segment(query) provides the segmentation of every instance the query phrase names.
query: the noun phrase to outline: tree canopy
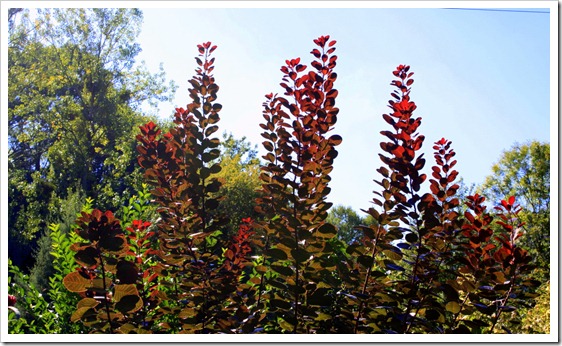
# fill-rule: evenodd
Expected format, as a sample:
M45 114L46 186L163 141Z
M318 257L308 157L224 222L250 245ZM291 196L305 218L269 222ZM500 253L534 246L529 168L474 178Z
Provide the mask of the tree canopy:
M167 100L175 89L174 84L166 82L163 70L153 73L135 59L141 49L136 40L141 28L142 12L137 9L99 9L50 9L28 10L12 9L9 14L8 73L9 199L10 235L21 242L34 241L50 222L58 220L61 200L66 198L71 191L80 190L86 195L94 198L107 208L117 208L123 199L130 195L135 184L136 166L134 135L139 126L151 118L140 114L144 104L155 106L157 102Z

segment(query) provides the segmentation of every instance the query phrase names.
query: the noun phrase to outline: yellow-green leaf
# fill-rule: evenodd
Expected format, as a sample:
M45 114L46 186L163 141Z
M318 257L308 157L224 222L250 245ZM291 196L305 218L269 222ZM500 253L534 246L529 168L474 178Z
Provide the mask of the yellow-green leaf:
M323 321L331 319L331 316L325 313L320 312L319 314L318 312L318 316L314 319L317 321Z
M188 318L194 316L196 312L195 311L193 308L185 308L181 310L178 316L179 318L183 319Z
M461 307L457 302L451 301L452 302L448 302L445 307L447 311L452 312L450 313L456 314L461 311Z

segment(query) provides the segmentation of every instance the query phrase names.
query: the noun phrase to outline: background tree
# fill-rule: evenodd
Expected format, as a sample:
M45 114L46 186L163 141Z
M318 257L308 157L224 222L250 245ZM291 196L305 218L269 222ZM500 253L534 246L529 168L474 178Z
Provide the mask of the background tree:
M175 85L166 83L163 71L153 74L134 60L141 48L135 41L140 31L143 13L136 9L49 9L44 10L10 11L8 59L9 187L10 254L15 264L30 267L33 263L29 249L49 223L60 221L59 211L61 200L76 191L95 198L100 207L115 209L136 190L136 180L134 131L149 119L139 113L144 103L155 106L158 101L167 100Z
M217 209L218 214L227 215L230 220L223 233L226 239L231 238L238 229L242 219L250 217L255 220L258 216L257 212L254 209L256 205L255 199L259 197L259 192L257 191L261 185L259 178L260 168L260 162L257 156L256 146L247 141L245 136L238 140L231 134L224 133L220 148L221 150L221 155L220 159L222 170L215 175L223 182L217 194L224 197Z
M537 299L536 304L533 308L528 310L523 318L521 332L526 333L533 333L550 334L550 301L549 297L550 293L550 280L548 282L542 285L538 292L540 295Z
M365 218L359 215L349 206L338 205L333 207L329 210L326 222L330 223L337 227L337 238L349 245L359 240L362 236L363 232L355 227L362 225L370 225L374 223L373 217L369 215Z

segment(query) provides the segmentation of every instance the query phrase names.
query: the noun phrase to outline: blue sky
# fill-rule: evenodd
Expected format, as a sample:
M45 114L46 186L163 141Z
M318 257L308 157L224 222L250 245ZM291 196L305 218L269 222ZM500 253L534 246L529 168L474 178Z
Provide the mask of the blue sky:
M258 8L145 8L143 30L138 40L143 50L139 56L154 72L161 62L169 79L173 79L179 87L173 102L160 104L159 115L164 118L171 117L174 107L188 104L187 80L194 74L197 43L211 41L217 45L214 75L220 88L217 102L222 104L220 128L239 137L245 136L261 150L260 124L264 95L271 92L282 93L280 68L286 59L301 57L306 64L311 61L312 40L326 34L337 40L338 78L334 87L340 91L336 102L340 111L334 132L343 137L332 175L330 202L352 207L356 210L369 208L379 175L375 170L381 165L378 155L382 138L380 131L389 129L381 115L388 112L387 104L394 87L390 86L395 67L400 64L410 65L415 74L411 97L418 107L414 114L423 118L419 132L426 136L423 151L427 160L426 171L433 165L432 144L443 136L452 141L458 163L456 168L467 183L481 183L501 154L516 142L522 143L532 140L551 142L551 111L550 70L550 14L516 12L512 10L549 12L548 8L523 8L506 11L458 10L433 8ZM538 7L546 2L534 2Z

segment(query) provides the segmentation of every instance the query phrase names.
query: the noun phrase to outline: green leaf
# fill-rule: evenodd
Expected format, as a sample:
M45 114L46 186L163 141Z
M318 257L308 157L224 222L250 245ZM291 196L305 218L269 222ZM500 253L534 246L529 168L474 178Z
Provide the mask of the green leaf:
M285 331L290 331L292 332L294 328L292 324L281 318L278 318L278 322L280 327Z
M329 315L325 313L321 312L319 312L317 317L314 319L317 321L324 321L332 319L332 316Z

